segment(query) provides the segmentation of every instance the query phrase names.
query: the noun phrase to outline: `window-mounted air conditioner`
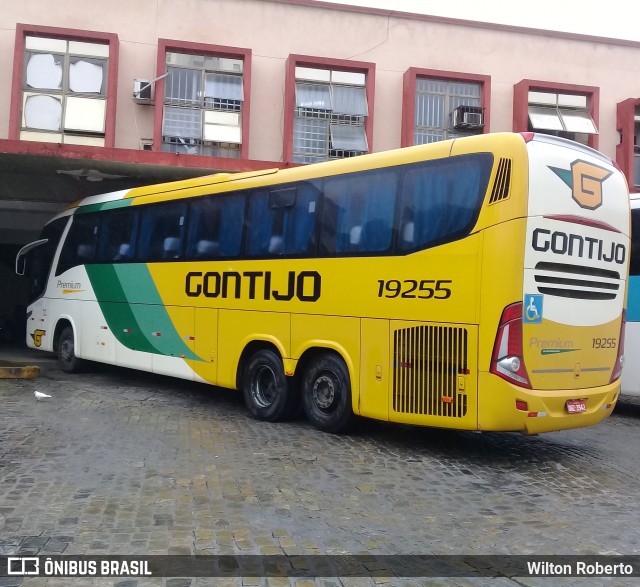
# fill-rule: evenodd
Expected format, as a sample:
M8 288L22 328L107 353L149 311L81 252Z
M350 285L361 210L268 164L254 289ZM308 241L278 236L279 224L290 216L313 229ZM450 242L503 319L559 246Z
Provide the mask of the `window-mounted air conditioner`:
M459 106L453 110L453 128L461 130L475 130L483 128L484 124L484 116L482 107L472 106Z
M133 90L133 99L135 103L140 104L152 104L152 95L151 88L152 84L149 80L145 79L134 79Z

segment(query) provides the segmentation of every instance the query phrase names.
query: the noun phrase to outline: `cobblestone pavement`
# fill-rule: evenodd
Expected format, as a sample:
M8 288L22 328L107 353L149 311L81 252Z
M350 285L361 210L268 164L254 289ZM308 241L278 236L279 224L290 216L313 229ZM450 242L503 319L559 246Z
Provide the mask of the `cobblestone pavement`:
M0 380L0 555L114 554L360 554L640 554L638 539L640 491L640 401L622 400L611 418L597 427L530 437L513 434L478 434L360 422L352 434L340 437L317 431L302 419L276 425L251 420L235 392L101 365L85 375L68 375L54 369L33 380ZM116 586L120 587L228 585L293 586L428 585L635 585L639 579L445 578L228 578L72 579L0 577L0 586ZM34 389L52 395L50 400L35 402Z

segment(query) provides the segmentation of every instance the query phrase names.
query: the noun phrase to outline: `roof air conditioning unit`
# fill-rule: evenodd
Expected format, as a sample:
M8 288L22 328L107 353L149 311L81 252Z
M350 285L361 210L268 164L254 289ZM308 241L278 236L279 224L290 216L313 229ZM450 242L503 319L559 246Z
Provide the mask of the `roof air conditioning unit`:
M453 110L453 128L460 130L478 130L484 128L484 119L483 108L475 106L459 106Z
M150 81L146 79L134 79L133 96L133 100L138 104L143 104L147 105L152 104L151 85L152 85Z

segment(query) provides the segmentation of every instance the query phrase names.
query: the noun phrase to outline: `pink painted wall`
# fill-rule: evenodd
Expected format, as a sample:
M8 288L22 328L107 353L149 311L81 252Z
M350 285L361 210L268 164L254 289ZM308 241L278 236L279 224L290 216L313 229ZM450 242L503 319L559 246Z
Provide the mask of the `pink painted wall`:
M491 76L491 132L513 130L514 85L526 79L599 88L599 149L614 158L619 140L616 124L616 104L627 99L640 97L640 43L546 33L538 31L359 9L352 10L302 0L112 0L102 9L87 0L57 0L54 10L48 0L23 0L3 3L0 33L0 134L0 140L9 138L9 119L16 24L24 24L115 33L119 40L119 50L115 148L141 149L140 140L153 138L154 107L134 104L131 97L134 77L153 78L156 74L158 38L243 48L252 51L251 100L248 159L266 161L282 161L286 62L290 54L374 63L375 67L373 150L378 151L400 147L403 97L403 76L410 67Z

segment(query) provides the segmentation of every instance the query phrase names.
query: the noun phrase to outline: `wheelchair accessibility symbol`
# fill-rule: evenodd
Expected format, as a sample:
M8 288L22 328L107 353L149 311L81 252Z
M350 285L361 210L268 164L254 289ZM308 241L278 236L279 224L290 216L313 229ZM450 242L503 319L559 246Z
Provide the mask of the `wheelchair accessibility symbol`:
M523 322L533 324L542 322L543 310L543 295L539 294L526 294L525 298Z

